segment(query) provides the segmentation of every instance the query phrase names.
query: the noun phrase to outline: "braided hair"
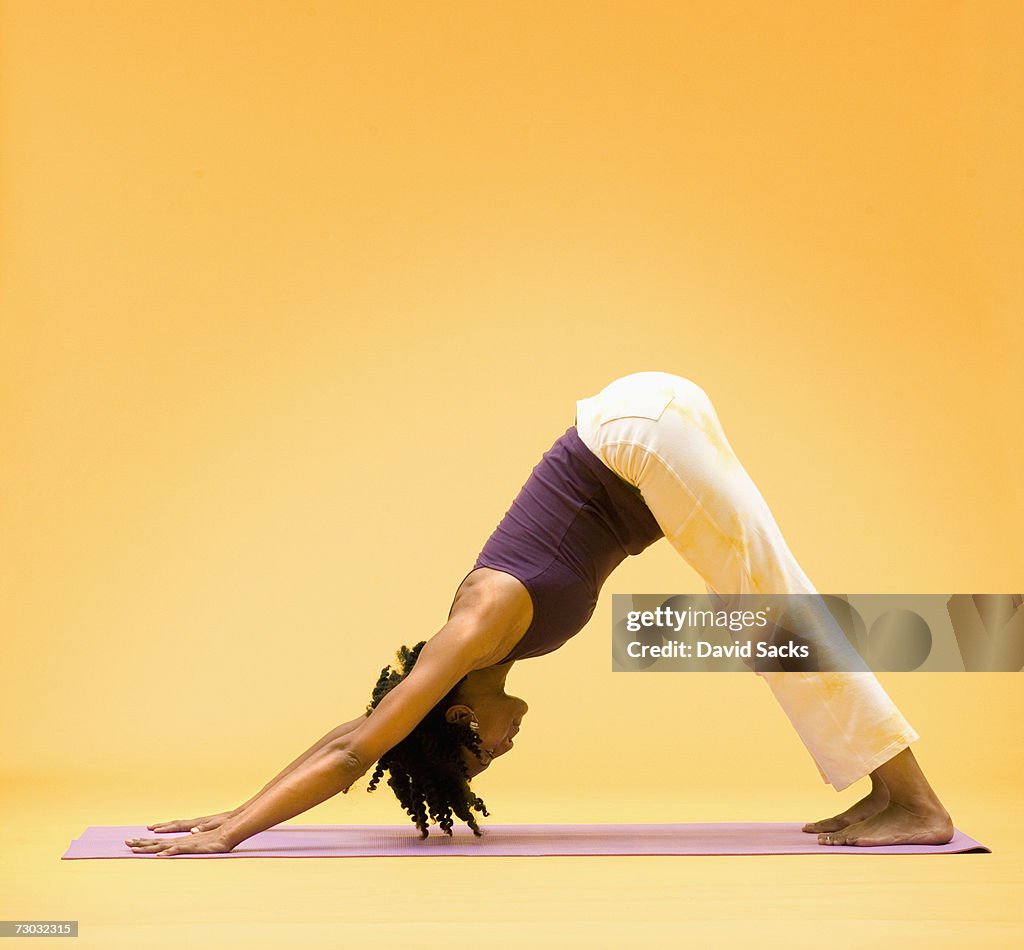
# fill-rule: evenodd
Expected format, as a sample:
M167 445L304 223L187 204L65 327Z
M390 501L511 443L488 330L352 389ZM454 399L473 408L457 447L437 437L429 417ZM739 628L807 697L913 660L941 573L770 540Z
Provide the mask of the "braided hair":
M380 757L366 791L374 792L386 770L390 773L387 782L425 840L428 835L428 821L434 821L447 835L452 836L453 815L466 822L476 836L482 835L472 810L489 815L483 800L472 792L467 768L461 757L461 749L468 748L476 757L481 753L480 735L467 724L446 722L445 711L456 699L461 680L421 721L408 736ZM421 641L410 649L404 645L396 652L398 667L384 666L376 683L366 714L370 713L391 690L408 676L426 642Z

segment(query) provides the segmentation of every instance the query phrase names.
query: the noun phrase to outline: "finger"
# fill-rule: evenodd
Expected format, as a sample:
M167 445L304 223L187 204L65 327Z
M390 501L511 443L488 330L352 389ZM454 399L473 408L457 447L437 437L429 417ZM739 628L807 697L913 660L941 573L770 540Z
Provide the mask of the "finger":
M201 826L194 820L180 820L164 823L154 829L157 833L164 833L187 832Z
M171 856L179 853L178 849L173 846L159 852L157 856Z
M167 845L163 842L156 842L158 843L146 844L138 844L130 846L132 851L138 854L150 854L158 852L164 849Z
M162 847L168 847L169 843L166 839L146 838L135 838L131 839L125 839L125 843L129 845L134 845Z

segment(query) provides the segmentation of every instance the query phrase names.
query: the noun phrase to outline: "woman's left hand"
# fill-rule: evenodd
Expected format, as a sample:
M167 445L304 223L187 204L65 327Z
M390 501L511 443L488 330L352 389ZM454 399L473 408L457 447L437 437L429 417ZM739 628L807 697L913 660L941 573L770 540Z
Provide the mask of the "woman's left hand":
M125 843L135 854L155 854L159 856L169 856L181 854L213 854L230 852L233 848L218 829L174 838L136 838L126 839Z

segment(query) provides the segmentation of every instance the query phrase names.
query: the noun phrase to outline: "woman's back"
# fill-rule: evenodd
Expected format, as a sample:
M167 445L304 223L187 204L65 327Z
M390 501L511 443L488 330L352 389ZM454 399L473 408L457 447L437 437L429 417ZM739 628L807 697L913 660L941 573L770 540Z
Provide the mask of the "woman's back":
M502 662L543 655L556 649L581 630L593 613L601 587L614 568L630 555L638 554L664 535L639 492L605 466L580 439L573 425L545 452L478 556L473 568L488 567L506 572L517 578L530 593L534 609L533 621L521 640Z

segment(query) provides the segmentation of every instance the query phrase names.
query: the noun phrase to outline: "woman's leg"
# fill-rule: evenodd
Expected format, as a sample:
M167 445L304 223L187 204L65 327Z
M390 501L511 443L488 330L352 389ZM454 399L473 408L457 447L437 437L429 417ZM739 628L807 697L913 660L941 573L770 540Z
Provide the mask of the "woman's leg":
M595 396L577 401L577 430L583 442L615 473L639 489L670 543L702 577L709 592L719 595L792 594L816 595L815 588L792 555L762 495L733 452L708 396L693 382L669 373L638 373L616 380ZM871 672L767 672L759 673L785 711L825 779L840 791L902 753L918 737ZM861 817L879 798L868 795L855 817Z

